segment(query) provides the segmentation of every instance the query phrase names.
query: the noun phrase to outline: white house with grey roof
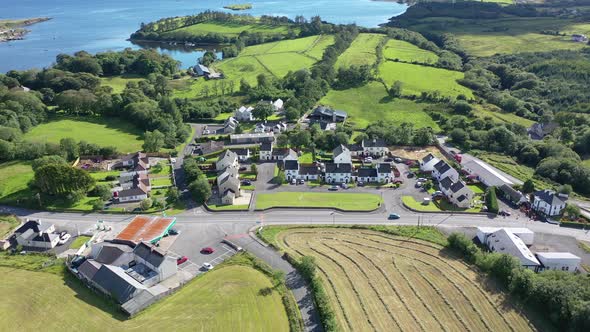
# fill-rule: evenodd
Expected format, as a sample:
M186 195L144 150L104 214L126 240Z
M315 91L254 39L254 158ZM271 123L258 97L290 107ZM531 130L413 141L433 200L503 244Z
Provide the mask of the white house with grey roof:
M376 168L377 172L377 182L382 183L387 183L392 182L394 178L393 169L390 163L379 163Z
M435 157L431 152L424 157L420 160L419 165L421 171L424 172L428 172L428 173L433 171L435 165L439 162L440 162L440 159Z
M369 139L361 141L361 145L363 149L363 154L373 156L380 156L378 157L384 156L389 153L389 150L385 141L385 140L377 138Z
M537 271L541 264L537 258L533 254L526 245L522 239L513 233L503 228L502 228L488 236L485 243L489 250L500 253L510 255L518 259L523 267L536 271Z
M54 225L49 223L44 223L39 220L28 220L13 232L14 239L16 240L17 244L21 245L25 247L30 247L42 249L52 249L57 245L60 239L58 234L54 233L55 229Z
M238 110L236 110L234 114L234 118L239 121L249 122L254 120L252 113L252 112L254 108L252 107L241 106Z
M352 172L352 164L348 163L325 163L324 181L327 183L334 184L345 183L349 183L353 181Z
M219 155L215 165L216 169L216 171L221 172L228 168L236 168L236 170L239 166L238 160L238 156L236 153L229 150L226 150Z
M296 160L285 160L284 163L284 168L285 178L289 181L293 180L294 179L299 179L299 164L298 160L294 159Z
M474 197L474 192L461 180L455 182L448 176L439 182L439 187L441 191L447 198L449 202L460 208L469 208Z
M560 197L560 195L553 191L549 190L542 190L540 191L536 191L533 195L534 198L532 206L533 210L548 216L555 216L560 215L567 205L566 200L568 199L564 197Z
M340 145L336 147L333 151L333 159L334 163L352 163L352 159L350 150L345 146L341 144Z
M441 181L445 178L448 177L454 182L458 181L459 179L459 173L452 167L447 163L441 160L433 166L432 175L436 180L440 182Z

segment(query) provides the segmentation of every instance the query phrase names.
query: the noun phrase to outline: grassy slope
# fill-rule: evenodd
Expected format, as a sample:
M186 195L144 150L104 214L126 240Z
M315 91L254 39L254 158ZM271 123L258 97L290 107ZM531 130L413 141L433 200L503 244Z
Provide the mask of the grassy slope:
M101 85L108 86L112 88L114 93L121 93L125 89L127 82L137 82L142 80L144 78L132 76L113 76L111 77L100 77Z
M6 202L7 200L11 200L20 194L26 195L28 191L27 183L32 180L34 175L29 162L12 161L0 164L0 202Z
M418 24L409 28L421 31L431 31L435 29L440 29L440 25L432 26L432 22L450 22L443 31L456 34L461 44L470 54L478 56L490 56L497 53L504 54L522 52L548 51L560 49L580 49L584 47L584 43L575 43L571 41L571 34L575 33L590 34L590 24L584 23L577 23L572 20L547 17L529 18L518 18L514 17L490 20L465 20L461 23L459 20L442 17L435 17L423 20ZM568 35L566 36L556 36L539 34L543 30L557 30Z
M402 94L407 95L418 95L423 91L432 92L438 90L442 95L451 96L455 96L462 94L469 98L473 98L473 94L471 90L458 84L456 80L464 77L464 74L461 72L438 68L389 61L385 61L379 66L380 76L384 79L389 87L397 80L404 82Z
M438 56L434 53L430 51L422 49L408 42L400 40L390 39L385 46L383 50L383 54L384 58L389 59L398 59L401 61L411 62L428 63L434 63L438 60Z
M20 224L20 222L18 218L14 216L6 215L0 215L0 239L2 239L6 236L15 228Z
M531 120L521 117L512 113L506 113L502 112L499 108L493 105L484 105L486 106L476 104L474 106L475 110L474 114L479 117L485 118L486 117L491 117L498 122L503 123L514 123L519 124L527 128L536 122Z
M370 65L374 64L377 58L375 49L381 40L387 36L382 34L360 33L347 50L339 56L335 66L336 68L343 67L348 67L351 65L361 65L365 64Z
M286 34L288 31L288 26L284 25L280 26L274 26L258 24L242 25L244 24L225 22L207 22L193 25L166 32L164 36L184 35L182 36L191 35L205 35L209 33L215 33L230 36L237 36L242 32L247 30L250 33L277 34Z
M3 277L0 289L4 299L0 304L0 325L7 330L36 330L53 331L74 330L97 331L114 330L189 331L289 331L287 317L279 295L274 292L270 295L264 296L258 293L260 289L271 286L270 280L261 273L248 267L238 266L228 266L208 273L187 285L182 290L155 304L132 319L125 321L121 314L106 306L100 298L68 276L65 280L61 277L53 274L10 269L1 267L0 272ZM29 319L34 316L40 319Z
M31 129L24 137L25 140L43 142L48 142L59 143L60 139L70 137L78 141L82 140L102 146L114 146L121 152L135 152L140 150L143 143L141 137L141 132L132 124L120 119L110 118L59 118L59 119L42 124Z
M380 196L373 194L355 193L351 194L345 193L320 193L298 192L281 192L270 194L261 194L257 195L256 206L257 209L264 209L272 207L284 206L301 207L314 207L337 208L345 210L359 210L368 211L373 210L379 206L382 200Z
M213 65L216 69L223 72L226 78L218 81L206 81L202 79L188 79L186 83L173 91L174 97L183 98L201 98L201 92L206 85L211 93L217 84L220 94L222 81L228 84L230 80L234 82L234 92L239 89L240 80L244 79L251 85L256 86L256 77L260 74L282 77L290 70L294 71L305 68L310 68L315 62L314 58L320 57L324 49L333 43L333 36L313 36L303 38L256 45L245 48L238 57L221 61Z
M369 123L381 120L390 120L396 123L408 122L412 123L417 127L425 127L429 126L439 131L437 124L422 110L429 104L423 103L418 103L404 99L399 99L391 100L388 96L383 85L377 82L372 82L364 86L357 88L342 90L331 90L319 103L329 105L337 109L341 109L347 111L350 117L350 121L354 123L357 128L365 128Z

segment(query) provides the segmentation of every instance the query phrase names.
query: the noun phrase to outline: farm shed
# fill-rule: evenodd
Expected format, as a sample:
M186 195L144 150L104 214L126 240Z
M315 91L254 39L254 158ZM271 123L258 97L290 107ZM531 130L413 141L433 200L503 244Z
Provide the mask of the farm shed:
M559 270L563 271L576 272L579 268L581 262L581 258L571 253L567 252L540 252L536 254L538 259L541 263L543 265L542 270Z
M523 267L536 271L540 266L541 264L529 249L520 237L505 229L502 228L497 231L489 235L486 240L486 244L489 250L500 253L510 255L518 259Z
M500 173L489 165L481 161L473 159L463 165L463 169L471 175L476 175L478 180L482 183L487 186L494 186L499 187L506 184L511 186L515 184L509 179Z

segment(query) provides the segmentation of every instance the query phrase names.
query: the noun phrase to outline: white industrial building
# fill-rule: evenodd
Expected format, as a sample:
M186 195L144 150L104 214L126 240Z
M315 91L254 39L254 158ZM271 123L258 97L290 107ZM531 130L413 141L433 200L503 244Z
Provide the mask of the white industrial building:
M510 255L518 259L523 267L536 271L540 268L541 264L529 249L522 239L518 236L507 230L507 229L502 228L487 236L485 243L489 250L500 253Z
M486 239L487 241L488 236L501 229L505 229L505 230L514 234L521 238L524 243L529 246L533 244L534 240L534 232L527 228L505 227L504 228L500 227L477 227L477 237L482 244L486 244Z
M574 272L578 271L581 261L581 258L571 253L567 252L540 252L536 254L536 256L543 266L540 270L554 270L563 271Z

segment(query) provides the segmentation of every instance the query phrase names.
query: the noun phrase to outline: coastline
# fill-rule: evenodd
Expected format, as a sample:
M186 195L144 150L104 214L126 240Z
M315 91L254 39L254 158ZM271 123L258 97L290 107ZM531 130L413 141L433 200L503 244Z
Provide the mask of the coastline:
M0 20L0 42L5 42L18 40L22 40L30 31L30 30L24 28L38 23L47 21L53 19L49 17L40 17L38 18L33 18L17 20Z

